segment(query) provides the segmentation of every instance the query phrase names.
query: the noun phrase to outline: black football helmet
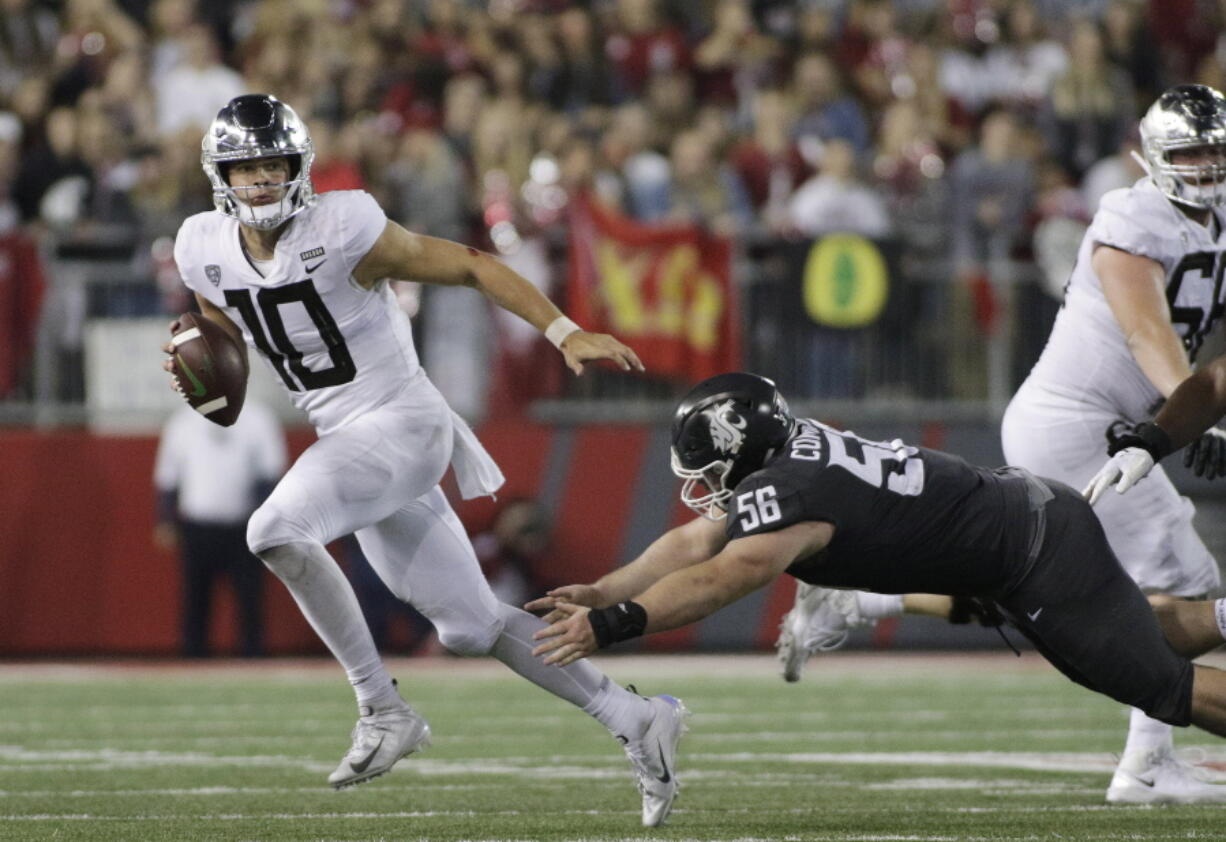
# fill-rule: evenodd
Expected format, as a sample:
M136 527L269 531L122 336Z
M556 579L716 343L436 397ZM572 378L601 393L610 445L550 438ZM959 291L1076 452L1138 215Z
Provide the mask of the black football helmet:
M1179 85L1166 90L1148 110L1140 122L1141 145L1146 169L1161 192L1172 200L1195 207L1210 208L1226 205L1226 99L1219 91L1204 85ZM1177 163L1171 154L1182 150L1198 152L1200 160L1196 163Z
M751 373L736 372L715 376L697 385L681 401L673 420L671 461L673 473L685 481L680 496L687 506L712 521L725 518L728 503L737 484L764 464L788 439L796 426L786 402L771 380ZM707 493L699 491L700 482Z
M313 145L306 125L291 108L270 95L249 94L234 98L220 110L202 140L201 164L211 183L216 210L246 225L261 229L273 229L311 205L315 199L310 173L314 157ZM249 205L228 182L225 169L232 162L285 156L290 164L290 179L279 202L258 206Z

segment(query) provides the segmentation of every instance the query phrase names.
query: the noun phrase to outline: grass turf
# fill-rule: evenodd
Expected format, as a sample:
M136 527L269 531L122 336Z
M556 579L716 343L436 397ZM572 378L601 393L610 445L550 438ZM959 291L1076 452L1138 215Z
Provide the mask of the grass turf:
M637 791L619 746L594 722L487 661L400 661L393 666L407 697L431 720L436 744L372 783L337 793L323 782L345 750L355 710L343 676L330 662L264 662L253 665L11 665L0 667L0 839L145 840L845 840L851 842L990 840L1174 840L1226 838L1226 807L1106 807L1102 798L1128 722L1125 710L1064 680L1034 656L838 656L813 659L801 684L784 685L768 655L725 657L607 658L599 662L613 677L647 693L668 692L683 698L693 713L678 765L684 788L668 826L650 831L639 826ZM1219 763L1226 760L1224 743L1200 732L1184 732L1176 742L1184 754Z

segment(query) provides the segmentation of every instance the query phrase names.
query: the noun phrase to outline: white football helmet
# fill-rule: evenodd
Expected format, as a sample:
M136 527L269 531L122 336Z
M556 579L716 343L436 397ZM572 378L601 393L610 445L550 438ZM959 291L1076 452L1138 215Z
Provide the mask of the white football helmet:
M1140 124L1141 145L1147 170L1160 191L1173 201L1200 208L1218 207L1226 204L1226 98L1218 91L1205 85L1181 85L1166 90L1147 111ZM1198 152L1198 161L1179 163L1172 160L1172 153L1180 151Z
M254 228L274 229L315 202L315 195L309 176L314 157L313 145L306 125L291 108L270 95L249 94L234 98L220 110L202 140L201 164L211 183L215 207L220 212ZM290 178L279 201L265 205L251 205L238 195L239 191L229 185L226 170L228 164L238 161L285 156L290 161Z

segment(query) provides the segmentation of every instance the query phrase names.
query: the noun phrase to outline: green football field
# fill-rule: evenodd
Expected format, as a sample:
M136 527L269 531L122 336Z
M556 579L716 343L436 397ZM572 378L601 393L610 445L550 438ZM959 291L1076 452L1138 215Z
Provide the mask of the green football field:
M355 710L341 671L328 661L269 661L252 664L11 664L0 666L0 839L145 840L858 840L1149 840L1226 839L1226 807L1107 807L1102 799L1128 720L1122 707L1070 684L1032 654L1020 659L1003 653L963 656L834 654L811 660L803 682L785 686L770 655L607 658L598 661L613 677L646 693L669 692L684 699L692 714L678 763L683 789L668 826L650 831L639 826L637 790L618 744L592 720L484 660L421 659L392 662L405 694L429 718L435 745L373 782L338 794L323 783L345 750ZM1213 769L1226 769L1226 742L1189 730L1178 735L1180 753Z

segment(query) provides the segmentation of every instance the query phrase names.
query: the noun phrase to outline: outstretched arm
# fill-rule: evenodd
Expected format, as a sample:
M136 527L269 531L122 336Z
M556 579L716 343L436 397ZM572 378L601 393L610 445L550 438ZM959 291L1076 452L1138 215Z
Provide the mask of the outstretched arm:
M595 608L602 608L631 599L671 573L710 559L725 547L727 541L723 523L699 517L667 532L655 541L636 559L602 577L591 585L568 585L549 591L546 596L528 603L525 608L530 611L552 610L544 619L551 623L564 616L552 612L558 603L563 602Z
M567 364L576 374L582 374L584 361L609 359L625 370L643 370L643 365L633 350L611 336L583 331L569 321L555 305L529 281L490 255L452 241L412 233L390 220L382 233L352 273L358 283L369 289L383 279L402 279L442 285L463 285L477 289L498 306L524 319L550 338L563 354Z
M818 552L827 545L835 530L831 524L822 522L802 522L777 531L740 538L729 543L712 559L667 574L633 601L598 610L561 603L555 609L567 616L533 635L541 642L532 653L545 656L544 662L564 666L614 642L640 635L673 629L697 621L770 582L796 560Z

